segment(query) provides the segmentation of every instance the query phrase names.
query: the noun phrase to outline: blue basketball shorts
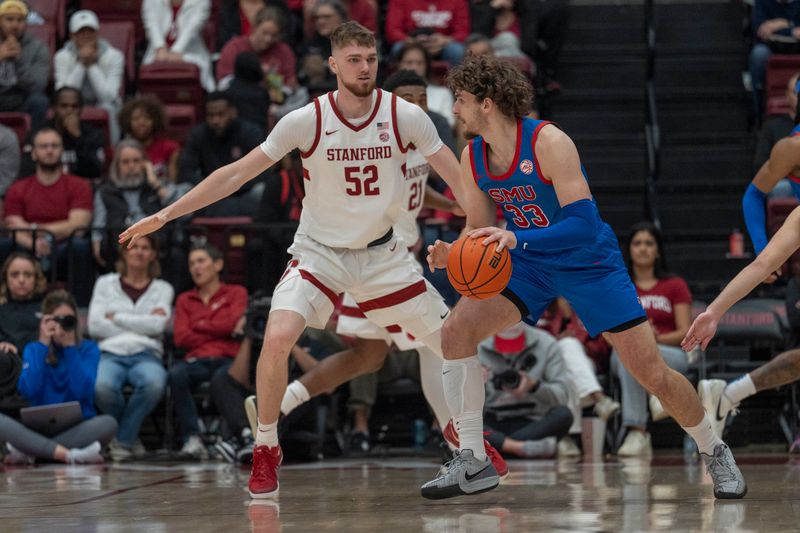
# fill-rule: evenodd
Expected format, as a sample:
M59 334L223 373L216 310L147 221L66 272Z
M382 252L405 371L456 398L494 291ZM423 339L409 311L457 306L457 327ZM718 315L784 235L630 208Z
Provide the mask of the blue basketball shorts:
M634 286L627 271L614 232L603 222L594 245L550 254L538 253L519 249L511 250L513 271L510 280L502 295L517 305L523 318L534 324L553 300L559 296L565 297L592 337L607 331L622 331L647 320Z

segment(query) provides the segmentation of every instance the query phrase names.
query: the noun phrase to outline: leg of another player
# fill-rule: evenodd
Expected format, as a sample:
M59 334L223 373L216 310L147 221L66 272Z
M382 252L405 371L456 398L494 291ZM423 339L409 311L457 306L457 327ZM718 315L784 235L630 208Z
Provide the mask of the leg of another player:
M280 406L280 410L283 415L287 415L300 405L318 395L332 390L358 376L375 372L382 367L387 356L389 347L385 341L380 339L368 339L356 338L352 347L327 357L318 362L312 369L290 384L287 388Z
M444 394L442 374L444 360L429 347L425 346L417 349L419 354L420 376L420 381L422 390L427 402L433 411L439 425L442 430L446 427L451 417L451 413Z
M607 334L611 343L617 351L621 362L641 385L660 400L665 409L695 441L714 481L714 493L717 498L742 498L746 492L746 485L729 449L714 432L711 419L704 411L697 393L685 376L669 368L660 356L651 326L645 322L624 331Z

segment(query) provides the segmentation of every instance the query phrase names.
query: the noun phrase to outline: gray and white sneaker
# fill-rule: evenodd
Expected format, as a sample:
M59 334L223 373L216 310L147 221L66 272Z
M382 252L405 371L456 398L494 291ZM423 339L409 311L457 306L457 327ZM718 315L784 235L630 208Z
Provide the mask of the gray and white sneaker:
M702 405L711 418L713 430L719 438L722 438L722 434L725 428L727 417L732 412L736 415L738 404L732 403L724 392L728 384L724 380L714 379L709 380L699 380L697 388L698 394Z
M475 458L471 449L466 449L455 453L455 457L446 465L446 472L421 486L421 496L430 499L442 499L462 495L476 494L490 490L498 486L500 478L496 470L488 458L482 461Z
M713 456L702 453L700 454L714 483L714 494L717 499L739 499L744 497L747 492L747 487L743 477L728 446L725 443L716 445Z

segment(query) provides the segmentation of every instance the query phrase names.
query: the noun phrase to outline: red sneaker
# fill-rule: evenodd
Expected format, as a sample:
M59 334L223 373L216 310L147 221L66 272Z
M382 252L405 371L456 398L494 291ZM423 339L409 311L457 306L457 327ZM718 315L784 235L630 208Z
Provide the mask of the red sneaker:
M500 453L488 441L484 440L485 450L487 456L491 461L501 479L501 481L508 477L509 471L507 463ZM456 448L459 448L459 440L457 432L451 419L444 429L442 434L446 441Z
M278 496L279 485L278 480L278 470L282 460L282 451L280 446L270 448L265 445L254 446L252 468L248 486L251 497L256 499L275 498Z

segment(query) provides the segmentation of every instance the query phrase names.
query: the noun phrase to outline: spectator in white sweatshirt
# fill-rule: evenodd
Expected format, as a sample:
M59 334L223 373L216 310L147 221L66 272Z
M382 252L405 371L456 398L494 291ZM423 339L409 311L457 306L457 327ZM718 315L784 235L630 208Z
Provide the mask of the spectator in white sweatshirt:
M208 93L215 90L215 81L211 67L210 55L203 38L203 29L210 15L211 0L143 0L141 13L148 44L142 63L144 65L157 61L188 62L196 64L199 68L201 84Z
M117 436L110 446L112 459L116 461L142 456L145 452L138 435L142 421L155 407L163 396L167 375L161 360L163 353L162 339L169 320L174 291L170 284L158 278L160 271L157 242L153 237L147 237L136 242L132 248L121 247L117 272L101 276L96 282L89 308L88 327L90 335L99 341L101 356L96 383L95 400L101 411L115 417L119 423ZM127 382L133 387L133 393L126 404L122 391Z
M106 40L99 37L99 20L95 13L89 10L81 10L73 13L69 23L70 38L63 47L54 55L55 84L56 89L66 86L71 87L81 92L85 105L101 107L109 112L109 122L112 144L119 138L119 130L116 117L121 105L121 90L123 85L124 61L123 53L109 44Z

